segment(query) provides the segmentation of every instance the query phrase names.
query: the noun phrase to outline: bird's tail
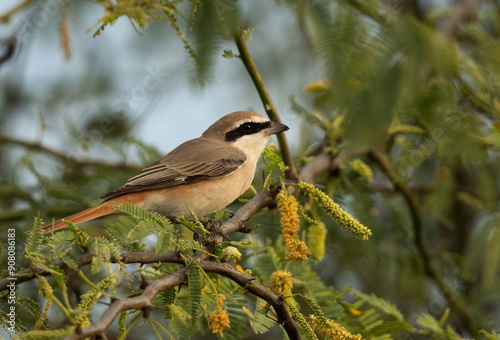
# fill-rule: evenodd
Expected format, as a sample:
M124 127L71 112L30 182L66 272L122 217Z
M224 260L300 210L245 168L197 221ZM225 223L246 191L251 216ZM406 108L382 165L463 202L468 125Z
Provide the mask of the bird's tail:
M101 203L101 204L89 208L69 216L62 219L57 220L53 222L47 223L42 226L41 232L45 233L54 231L68 227L68 225L63 221L68 221L75 224L91 220L111 213L116 212L117 211L109 206L109 205Z

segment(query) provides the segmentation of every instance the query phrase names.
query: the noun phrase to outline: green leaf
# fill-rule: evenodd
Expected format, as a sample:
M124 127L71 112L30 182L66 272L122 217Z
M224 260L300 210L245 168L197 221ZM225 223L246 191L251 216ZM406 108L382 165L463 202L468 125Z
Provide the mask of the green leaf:
M280 155L276 150L272 149L271 145L267 147L263 151L262 155L264 158L265 162L264 162L268 172L271 173L274 168L278 167L282 173L283 173L288 170L288 166L286 166L282 159Z
M144 239L148 236L158 232L162 231L162 227L155 223L155 221L147 220L142 220L128 233L127 238L127 243L134 243Z
M397 332L405 330L413 330L413 327L406 321L396 320L398 321L394 321L384 322L384 323L377 326L373 327L370 328L369 332L371 336L376 336L389 335L395 332Z
M96 238L94 244L94 252L95 254L93 259L92 260L91 265L91 269L93 273L99 272L103 267L105 263L105 262L109 261L110 257L110 253L108 248L105 245L105 241L104 241L100 238Z
M440 325L438 321L431 315L427 313L422 313L416 317L416 320L417 324L425 329L439 334L443 332L443 330Z
M378 297L374 294L369 295L357 290L353 289L350 291L354 295L367 302L367 303L383 312L394 317L399 321L404 321L404 316L395 305L383 299Z
M256 301L256 309L250 324L255 333L258 334L266 333L269 329L276 325L272 318L268 317L267 314L273 314L269 311L271 306L267 304L265 300L258 298Z
M190 314L192 318L190 323L194 325L197 322L200 312L202 298L202 294L201 290L204 285L204 281L199 268L195 264L190 264L188 271L189 292L190 300Z
M100 297L102 296L111 283L112 279L110 277L106 277L98 283L89 291L81 296L81 300L79 304L79 310L85 312L85 315L88 315L95 305ZM82 317L81 313L78 317Z
M290 101L292 106L292 110L298 114L303 117L309 122L314 125L320 128L326 132L329 128L331 124L328 118L323 115L318 111L311 112L301 105L296 101L294 96L290 96Z
M248 321L248 316L244 309L247 306L248 300L242 296L233 296L228 298L226 302L226 310L227 310L230 322L230 328L224 330L224 340L226 337L230 340L237 340L241 339L241 335L247 327Z
M150 212L132 204L128 203L125 204L121 203L120 204L111 206L114 209L126 213L141 220L145 220L152 221L156 223L165 228L172 226L172 224L170 220L164 216L157 212Z
M95 255L91 263L91 268L94 273L98 272L101 270L105 263L109 263L112 257L114 258L116 262L123 268L125 265L121 260L121 253L118 247L103 236L98 236L95 240L93 247Z
M33 228L33 232L30 234L28 236L25 248L25 253L29 255L31 253L36 249L41 246L44 241L44 237L42 233L41 232L42 225L42 221L39 217L35 217L34 225Z
M224 222L230 219L232 213L231 211L224 208L217 211L213 214L213 220L220 222Z
M187 249L204 251L205 249L203 245L198 242L193 240L179 239L179 240L172 242L172 243L168 249L168 251L179 250L187 250Z
M155 253L158 254L163 254L167 252L171 245L171 234L166 232L164 232L159 234L155 245Z
M300 296L306 301L311 308L314 314L318 319L321 324L322 324L324 328L328 329L331 326L329 326L327 318L325 316L323 311L319 305L312 299L305 296L301 294L297 294Z
M231 49L224 49L223 52L222 56L227 59L231 59L235 57L236 57L232 51Z
M489 340L500 340L500 334L495 331L492 331L492 333L489 333L484 330L480 330L479 333L480 333L484 336Z
M165 312L165 313L163 317L166 319L172 319L173 315L171 309L171 305L175 303L177 297L177 293L176 289L172 288L166 290L161 292L157 297L156 300L158 300L161 304L160 308L162 308Z
M152 279L156 279L162 276L163 274L162 272L158 270L151 267L147 267L143 268L139 268L138 271L139 272L144 275Z

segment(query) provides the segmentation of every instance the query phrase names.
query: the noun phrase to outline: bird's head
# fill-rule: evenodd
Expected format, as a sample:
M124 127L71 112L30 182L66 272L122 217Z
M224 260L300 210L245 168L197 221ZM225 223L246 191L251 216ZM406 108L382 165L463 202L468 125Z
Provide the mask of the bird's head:
M202 135L202 137L216 139L228 143L232 146L236 147L247 153L254 153L260 155L265 147L271 135L286 131L289 129L286 125L268 120L263 116L257 113L249 111L238 111L229 114L221 118L209 127Z

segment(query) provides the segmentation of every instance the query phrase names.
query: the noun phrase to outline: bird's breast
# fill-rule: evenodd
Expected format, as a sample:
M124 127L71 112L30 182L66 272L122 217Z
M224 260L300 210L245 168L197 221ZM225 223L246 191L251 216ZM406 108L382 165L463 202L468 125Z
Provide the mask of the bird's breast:
M182 216L189 217L190 213L187 206L198 216L206 215L222 209L231 203L244 193L250 185L254 176L256 165L256 160L249 158L245 164L233 172L225 176L218 178L205 180L200 182L176 186L168 188L153 190L146 192L145 199L140 206L146 210L157 211L164 215L172 218Z

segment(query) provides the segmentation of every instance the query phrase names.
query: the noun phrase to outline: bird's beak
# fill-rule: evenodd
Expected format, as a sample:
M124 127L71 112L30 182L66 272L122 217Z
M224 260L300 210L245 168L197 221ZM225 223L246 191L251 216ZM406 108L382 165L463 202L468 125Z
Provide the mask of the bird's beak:
M285 125L280 123L275 122L271 122L270 126L264 130L262 131L265 133L270 135L275 134L289 130L288 126Z

